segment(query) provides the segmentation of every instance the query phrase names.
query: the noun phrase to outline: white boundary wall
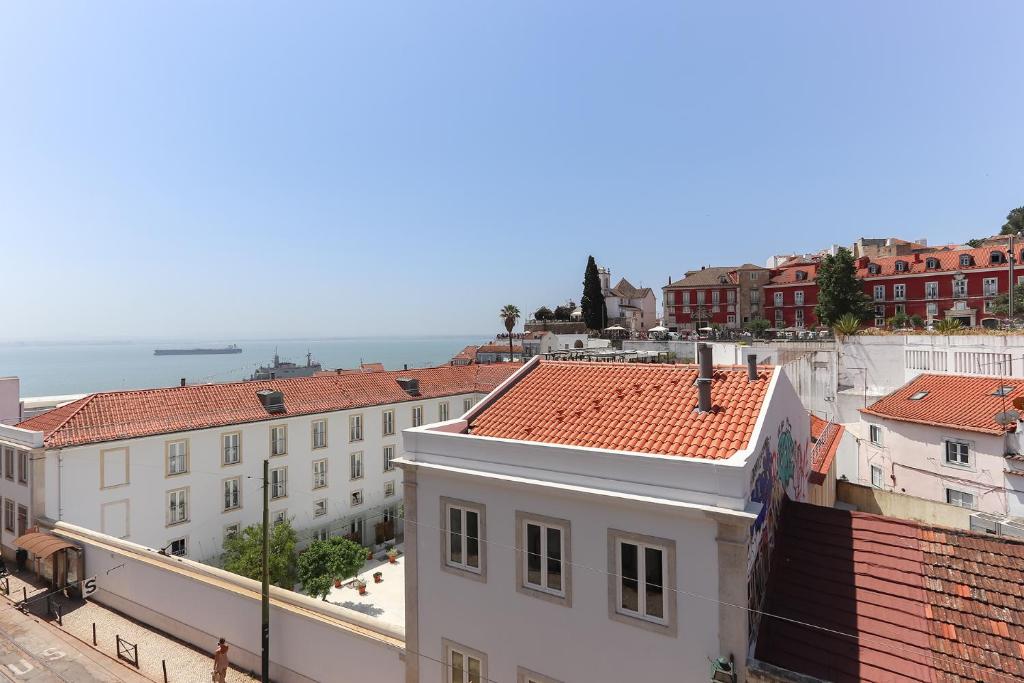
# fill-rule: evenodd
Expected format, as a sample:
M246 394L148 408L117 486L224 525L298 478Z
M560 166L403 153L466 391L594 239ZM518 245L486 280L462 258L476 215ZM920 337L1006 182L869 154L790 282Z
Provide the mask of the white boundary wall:
M186 559L166 557L144 547L59 521L53 525L53 532L84 548L86 576L96 576L98 588L92 599L203 650L210 650L218 637L225 637L231 646L231 664L259 673L261 666L261 612L260 583ZM404 680L404 631L376 623L372 618L293 592L271 586L271 678L277 683L306 683L344 680L398 683Z

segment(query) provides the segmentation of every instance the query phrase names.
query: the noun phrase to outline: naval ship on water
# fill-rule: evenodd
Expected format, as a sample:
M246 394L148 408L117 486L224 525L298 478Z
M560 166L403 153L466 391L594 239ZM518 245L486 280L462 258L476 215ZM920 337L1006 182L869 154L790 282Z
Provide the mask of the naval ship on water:
M251 376L251 381L262 380L281 379L311 376L322 370L321 363L312 361L311 353L306 353L306 365L300 365L288 361L282 362L276 351L275 352L272 366L261 366Z
M158 349L154 350L154 355L158 356L169 355L206 355L235 354L242 353L242 349L233 344L226 347L212 348L171 349Z

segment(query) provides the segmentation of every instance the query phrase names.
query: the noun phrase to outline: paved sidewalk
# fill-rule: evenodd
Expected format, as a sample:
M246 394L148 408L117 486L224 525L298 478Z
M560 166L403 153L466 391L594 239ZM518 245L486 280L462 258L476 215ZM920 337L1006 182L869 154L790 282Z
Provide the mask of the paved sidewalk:
M58 627L56 621L48 621L44 627L62 631L66 637L76 639L80 646L112 661L115 666L123 666L117 658L116 635L138 646L138 678L125 680L144 680L164 682L162 662L166 662L169 683L207 683L211 680L212 656L146 625L90 600L72 601L60 595L63 608L62 626ZM31 603L33 594L41 596L44 591L18 576L12 575L10 579L10 598L20 601L25 586ZM259 679L232 668L227 675L228 683L244 683ZM44 616L46 612L46 598L38 598L30 606L34 614ZM92 647L92 627L96 623L97 645ZM211 638L210 651L216 644ZM25 578L32 578L26 573Z

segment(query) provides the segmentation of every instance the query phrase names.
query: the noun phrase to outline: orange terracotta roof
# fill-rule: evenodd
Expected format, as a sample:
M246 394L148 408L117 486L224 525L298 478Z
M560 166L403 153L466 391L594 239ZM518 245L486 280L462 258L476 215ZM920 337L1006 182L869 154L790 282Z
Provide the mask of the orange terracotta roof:
M488 393L522 365L506 363L496 365L446 366L398 371L359 372L266 381L211 384L94 394L20 423L21 428L44 432L44 443L49 449L276 419L292 416L328 412L368 406L419 400L466 393ZM255 393L265 388L283 392L286 411L270 415L263 407ZM419 378L420 395L412 398L395 381L401 377Z
M808 482L819 485L823 483L834 460L845 429L842 424L824 420L810 413L810 432L812 444L811 451L811 472L808 478Z
M803 260L793 264L786 264L780 267L780 272L770 278L769 284L789 284L799 282L807 284L815 282L818 268L818 263ZM796 275L799 270L807 273L807 278L801 281L797 279Z
M993 419L997 413L1012 409L1012 399L1024 396L1024 380L958 375L944 375L924 374L866 408L861 409L861 413L896 420L919 423L990 434L1002 434L1006 429ZM992 395L996 390L1003 386L1011 388L1005 396ZM924 396L915 400L910 397L922 392L928 392Z
M952 683L1024 681L1024 604L1021 587L1024 582L1024 542L874 515L786 501L778 524L764 609L755 646L755 659L797 673L834 683L936 681Z
M509 351L509 345L507 341L503 342L492 342L481 346L476 349L476 353L500 353ZM522 353L523 347L521 343L512 342L513 353Z
M1002 251L1004 258L1007 244L976 248L956 249L870 259L869 263L879 265L880 272L872 275L866 266L857 270L857 277L862 279L873 277L947 271L968 270L983 268L1007 267L1007 263L994 264L990 263L990 256L993 251ZM960 257L965 254L972 257L972 266L960 266ZM927 269L927 261L930 257L938 260L938 268ZM896 271L896 261L903 261L907 264L905 272Z
M698 366L686 365L558 361L542 360L471 421L470 432L475 435L641 453L723 459L747 447L766 396L773 368L759 368L757 381L749 382L745 370L732 366L715 368L712 395L713 411L704 414L696 412Z

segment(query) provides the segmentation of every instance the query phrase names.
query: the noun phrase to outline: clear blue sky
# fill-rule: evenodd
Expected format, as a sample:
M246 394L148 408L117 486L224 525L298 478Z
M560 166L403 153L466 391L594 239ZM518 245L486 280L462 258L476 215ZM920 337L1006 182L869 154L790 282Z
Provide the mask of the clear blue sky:
M998 231L1009 208L1024 204L1024 53L1020 39L1024 2L599 2L587 1L432 2L399 3L10 2L0 8L0 275L4 292L1 338L168 336L227 337L495 332L500 305L516 302L524 311L578 296L587 254L638 284L657 286L702 263L762 262L770 253L813 249L865 235L957 241Z

